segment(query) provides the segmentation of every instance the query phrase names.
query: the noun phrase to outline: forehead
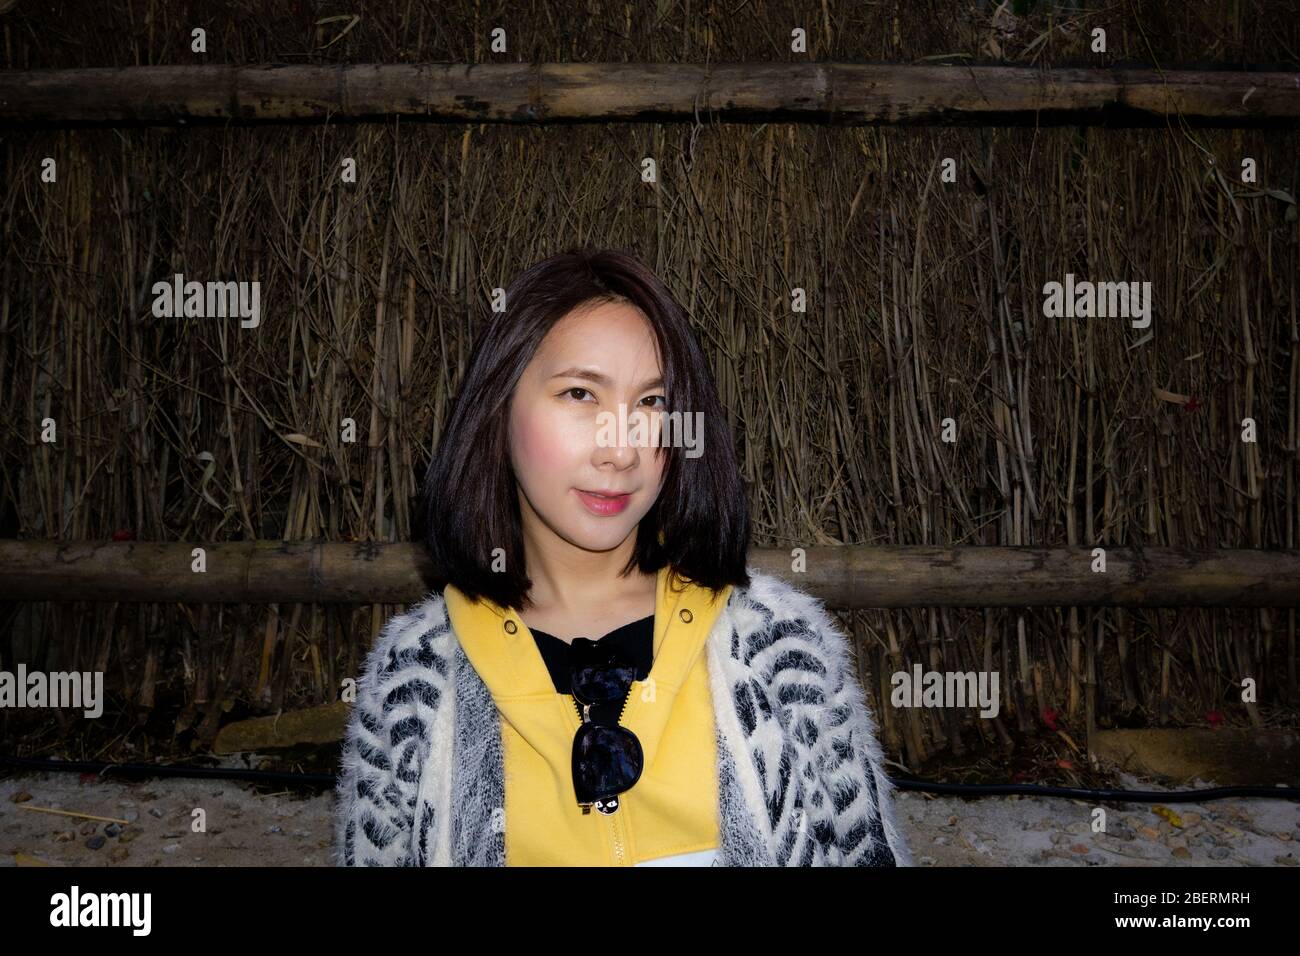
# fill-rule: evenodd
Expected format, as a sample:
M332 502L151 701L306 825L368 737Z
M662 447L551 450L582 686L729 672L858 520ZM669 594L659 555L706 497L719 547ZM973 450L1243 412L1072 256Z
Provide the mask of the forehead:
M649 321L637 306L623 301L584 304L558 320L540 344L536 358L538 364L543 365L589 362L617 368L623 367L659 370L658 344Z

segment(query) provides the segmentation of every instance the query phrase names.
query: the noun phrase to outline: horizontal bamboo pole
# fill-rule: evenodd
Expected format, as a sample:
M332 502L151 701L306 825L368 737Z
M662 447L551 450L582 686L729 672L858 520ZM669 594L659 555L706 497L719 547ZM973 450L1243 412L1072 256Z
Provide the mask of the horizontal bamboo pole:
M943 606L993 607L1066 606L1300 606L1300 550L1106 548L1106 573L1094 573L1091 548L875 546L835 546L806 548L806 572L793 573L788 549L753 549L750 567L780 576L836 608ZM0 540L0 595L10 600L232 603L236 602L413 603L428 594L426 554L420 545L306 541L186 543ZM192 550L202 546L207 571L192 571Z
M1300 72L1044 68L994 66L759 62L718 64L646 63L223 65L144 66L0 72L0 124L182 124L194 122L364 121L399 116L446 122L532 123L634 121L808 122L837 124L1058 125L1160 126L1176 119L1203 126L1293 126L1300 122Z

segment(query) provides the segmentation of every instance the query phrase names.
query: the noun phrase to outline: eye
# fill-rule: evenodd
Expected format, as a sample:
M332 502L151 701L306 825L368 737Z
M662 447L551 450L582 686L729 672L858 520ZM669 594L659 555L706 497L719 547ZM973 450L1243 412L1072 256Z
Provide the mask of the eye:
M571 387L560 394L572 397L572 393L579 392L577 393L591 394L587 389L580 387ZM581 398L577 398L578 402L583 400Z
M666 408L666 397L662 395L655 396L647 396L652 401L656 399L664 403L658 407L662 408ZM644 402L646 399L641 400Z

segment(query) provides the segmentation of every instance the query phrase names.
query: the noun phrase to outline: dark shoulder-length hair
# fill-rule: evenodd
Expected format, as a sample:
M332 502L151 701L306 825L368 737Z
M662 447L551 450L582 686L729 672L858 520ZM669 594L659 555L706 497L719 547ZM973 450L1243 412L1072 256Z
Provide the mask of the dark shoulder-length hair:
M683 311L662 281L636 258L619 250L572 249L534 264L515 278L506 291L505 311L493 314L474 345L465 375L425 477L422 503L434 588L440 592L449 582L473 601L485 596L502 607L523 610L532 584L526 570L517 487L509 456L508 411L516 384L554 323L581 305L624 300L644 313L657 340L665 385L665 411L702 412L703 454L688 459L674 443L654 450L667 456L661 493L638 526L633 556L621 573L655 573L667 564L678 575L716 591L728 585L749 586L746 564L750 533L746 492L741 480L731 433L708 365ZM494 570L494 551L504 553L504 570Z

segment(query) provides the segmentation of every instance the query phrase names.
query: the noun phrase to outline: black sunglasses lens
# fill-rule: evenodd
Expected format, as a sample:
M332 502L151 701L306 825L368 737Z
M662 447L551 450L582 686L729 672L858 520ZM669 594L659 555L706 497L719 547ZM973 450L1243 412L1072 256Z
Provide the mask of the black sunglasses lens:
M584 724L575 738L573 756L573 771L575 784L581 797L591 798L612 795L630 789L639 778L642 770L643 753L639 742L634 734L622 727Z
M572 673L572 692L582 703L597 704L621 701L627 693L635 677L636 669L630 666L577 666Z

